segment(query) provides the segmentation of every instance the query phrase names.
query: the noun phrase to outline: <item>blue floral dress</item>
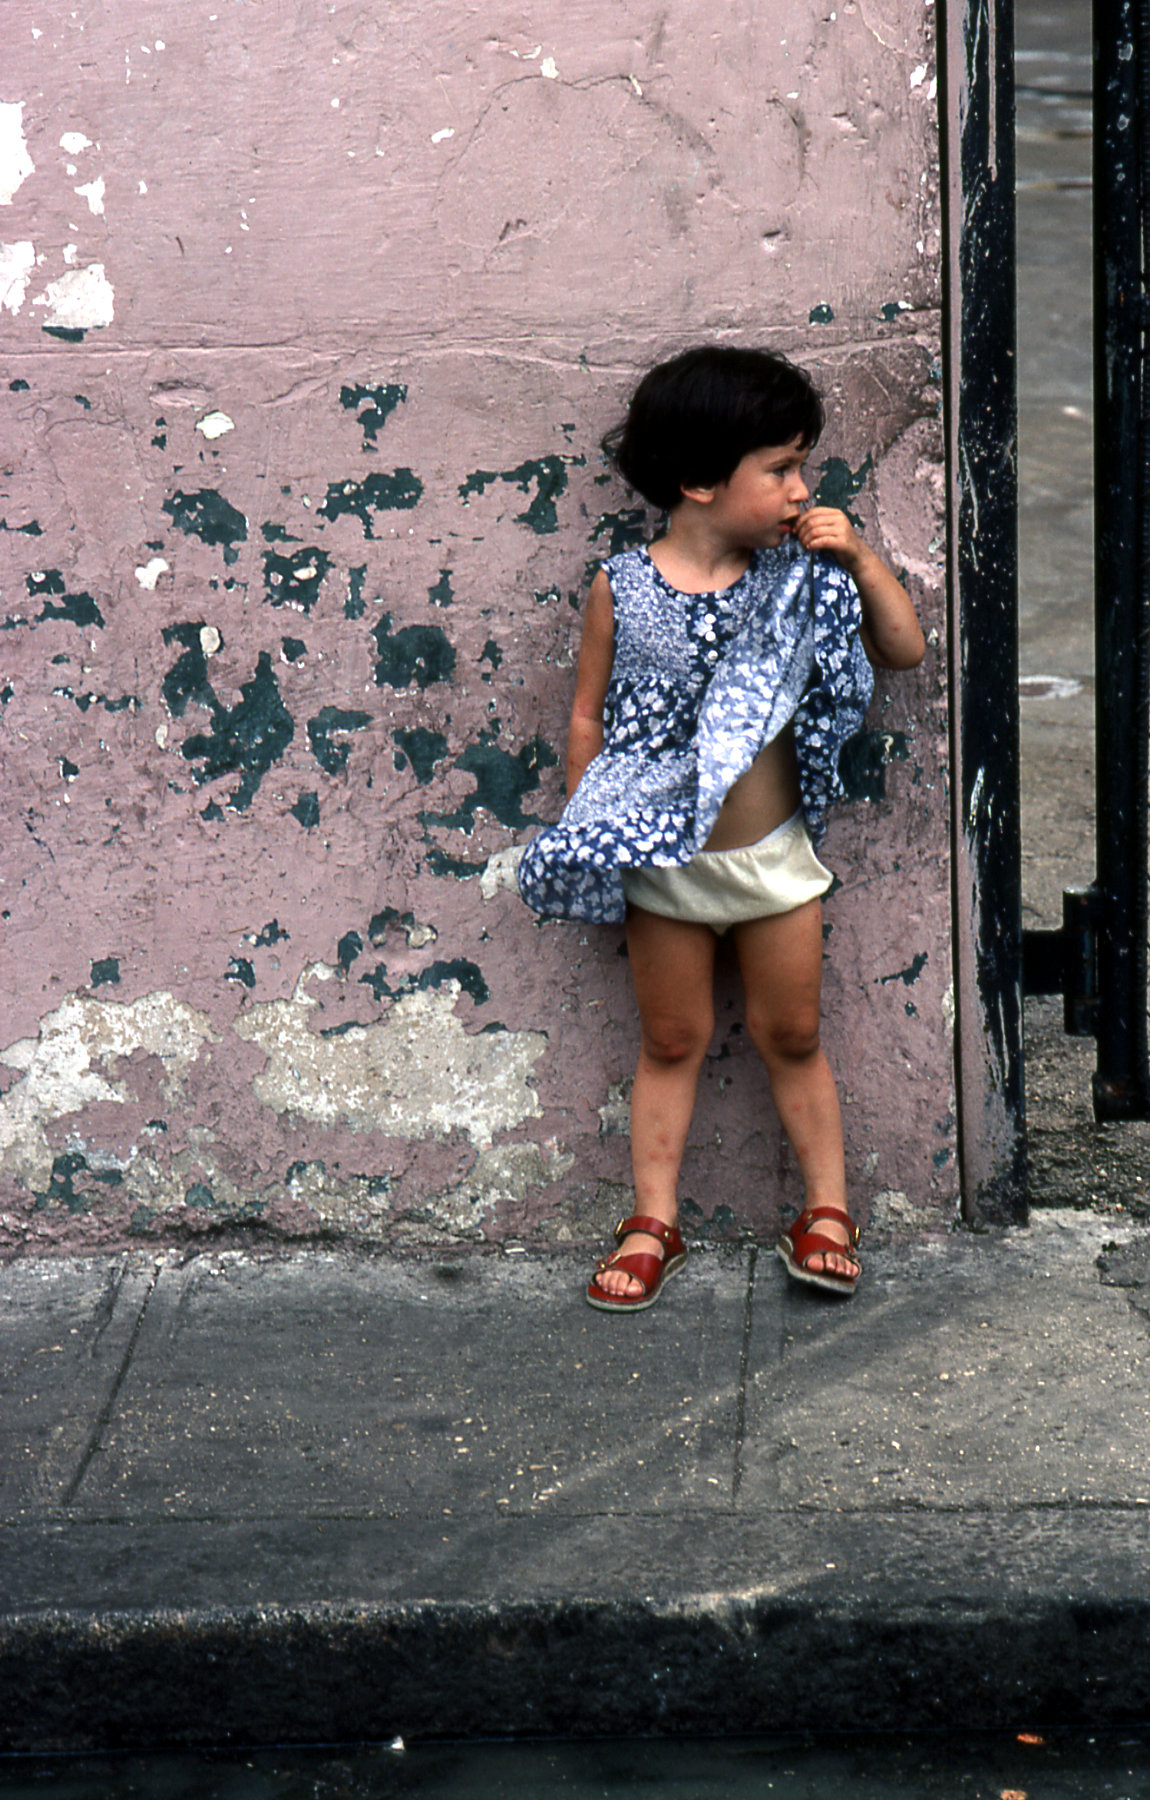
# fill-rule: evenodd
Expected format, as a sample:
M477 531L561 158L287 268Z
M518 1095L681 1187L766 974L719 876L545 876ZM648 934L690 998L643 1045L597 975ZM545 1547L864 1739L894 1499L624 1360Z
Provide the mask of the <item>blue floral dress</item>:
M827 808L843 789L837 766L843 745L858 729L873 691L873 674L859 636L863 612L855 584L834 558L808 554L792 539L759 551L740 580L721 592L682 594L663 578L645 548L622 553L605 562L614 604L614 662L604 708L604 742L555 825L545 829L528 845L519 867L522 898L540 915L607 923L622 922L626 913L621 867L686 865L705 845L727 792L765 746L793 722L804 816L816 844L824 833Z

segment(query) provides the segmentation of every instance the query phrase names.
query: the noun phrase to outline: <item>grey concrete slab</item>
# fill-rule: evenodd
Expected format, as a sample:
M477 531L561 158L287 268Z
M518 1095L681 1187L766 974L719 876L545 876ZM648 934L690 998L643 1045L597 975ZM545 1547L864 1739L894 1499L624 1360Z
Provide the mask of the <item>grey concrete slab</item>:
M677 1279L676 1303L622 1321L593 1313L582 1301L583 1268L495 1256L428 1264L359 1261L343 1254L300 1262L224 1256L164 1268L113 1412L73 1504L83 1514L217 1517L387 1514L419 1510L521 1513L539 1505L555 1511L717 1506L730 1495L744 1316L745 1262L696 1257L690 1282Z
M1103 1288L1095 1260L1113 1230L1103 1221L1056 1213L1036 1220L1030 1231L941 1243L871 1260L866 1289L830 1320L793 1292L756 1306L749 1359L742 1493L748 1506L886 1511L893 1504L947 1509L1098 1505L1150 1509L1150 1344L1145 1323L1119 1290Z
M64 1504L83 1472L103 1411L112 1401L155 1276L155 1256L119 1257L114 1259L18 1264L4 1273L0 1365L0 1517L9 1519Z

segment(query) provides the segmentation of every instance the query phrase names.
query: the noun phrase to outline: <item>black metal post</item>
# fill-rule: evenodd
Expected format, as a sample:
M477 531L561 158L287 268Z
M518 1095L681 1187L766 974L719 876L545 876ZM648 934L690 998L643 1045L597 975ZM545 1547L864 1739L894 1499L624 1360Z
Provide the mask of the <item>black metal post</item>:
M1093 1104L1100 1120L1150 1116L1150 1067L1147 1042L1147 750L1150 737L1150 662L1148 658L1150 447L1145 401L1144 205L1150 113L1143 96L1149 60L1146 0L1094 0L1095 544L1096 709L1098 1052Z
M1012 0L951 0L946 9L943 59L947 177L944 221L948 260L945 325L948 353L947 405L954 792L954 927L963 1203L968 1220L1025 1222L1027 1161L1022 1048L1022 969L1018 679L1013 18Z

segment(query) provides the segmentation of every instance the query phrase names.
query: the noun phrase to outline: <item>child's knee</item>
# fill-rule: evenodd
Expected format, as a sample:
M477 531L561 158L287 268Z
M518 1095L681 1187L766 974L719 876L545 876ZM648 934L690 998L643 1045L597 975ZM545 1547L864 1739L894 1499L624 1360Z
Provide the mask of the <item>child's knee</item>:
M653 1061L667 1066L701 1061L709 1044L713 1029L713 1020L661 1019L643 1022L643 1048Z
M780 1017L770 1016L748 1019L748 1028L754 1042L767 1061L801 1062L813 1057L820 1050L820 1023L817 1011L800 1011Z

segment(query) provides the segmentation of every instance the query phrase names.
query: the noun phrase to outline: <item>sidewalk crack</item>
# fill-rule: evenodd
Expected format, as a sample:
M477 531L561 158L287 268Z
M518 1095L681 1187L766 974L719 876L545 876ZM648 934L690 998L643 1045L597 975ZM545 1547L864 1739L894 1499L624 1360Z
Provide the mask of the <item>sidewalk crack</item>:
M754 1293L758 1248L752 1245L749 1255L736 1406L732 1488L732 1503L737 1502L743 1474L743 1450L746 1420L746 1384L749 1365Z
M93 1459L101 1448L104 1434L110 1422L134 1355L151 1299L157 1285L163 1263L156 1261L125 1351L106 1399L97 1416L76 1470L61 1499L61 1505L65 1508L73 1504Z

